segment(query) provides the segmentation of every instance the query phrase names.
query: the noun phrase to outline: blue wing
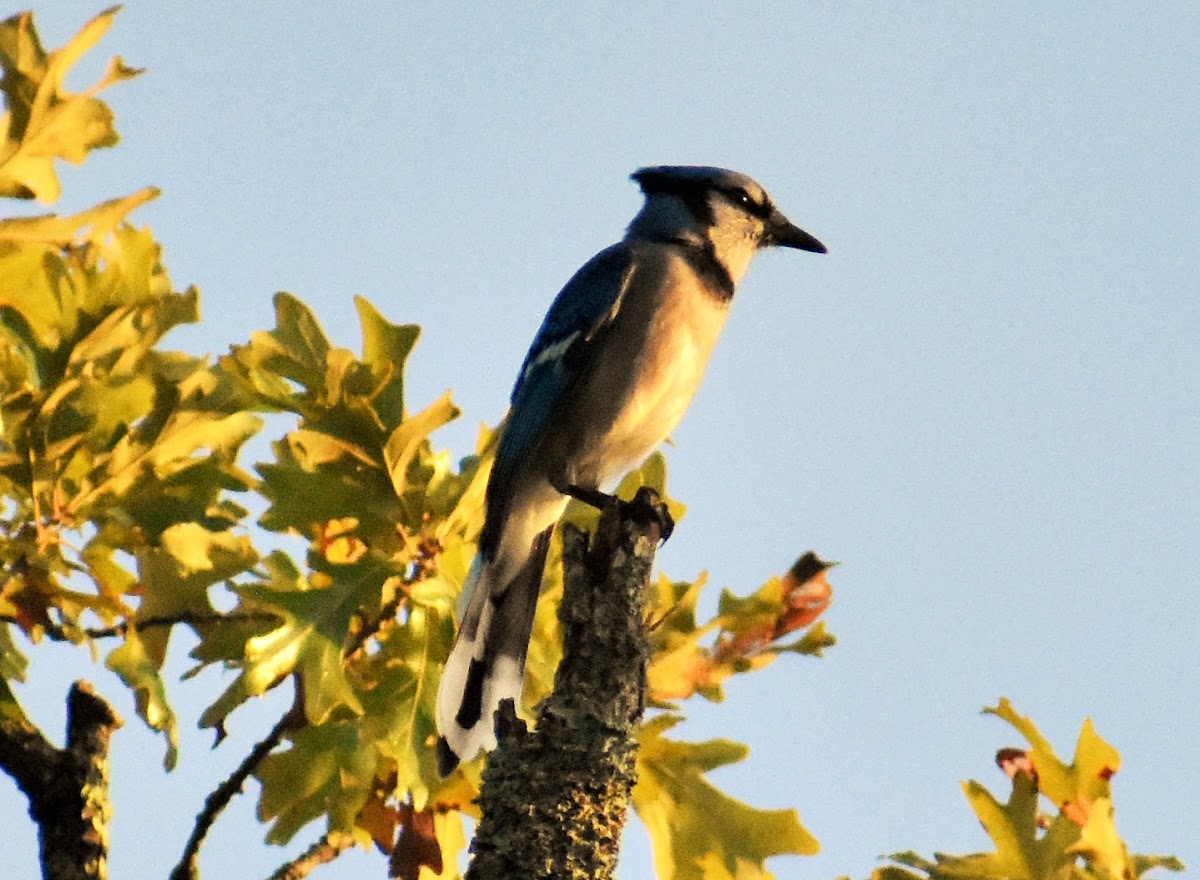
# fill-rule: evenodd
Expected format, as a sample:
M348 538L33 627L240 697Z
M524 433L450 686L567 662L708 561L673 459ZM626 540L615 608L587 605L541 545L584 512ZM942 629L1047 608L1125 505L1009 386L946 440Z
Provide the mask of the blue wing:
M558 406L567 396L577 377L589 360L591 348L616 316L633 273L634 253L626 243L619 243L600 252L577 271L554 300L525 358L513 390L511 411L498 447L487 490L486 522L480 546L486 556L492 556L507 512L513 480L521 464L535 449Z

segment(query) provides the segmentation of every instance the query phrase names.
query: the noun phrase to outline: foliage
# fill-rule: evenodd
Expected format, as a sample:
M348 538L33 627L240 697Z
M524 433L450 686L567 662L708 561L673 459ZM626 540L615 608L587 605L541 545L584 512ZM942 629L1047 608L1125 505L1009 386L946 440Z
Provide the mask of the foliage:
M0 612L34 644L46 636L83 645L109 634L121 637L106 663L134 690L140 715L168 739L167 764L173 763L177 726L158 672L166 652L168 629L152 625L157 618L212 615L207 588L254 563L255 555L246 537L230 531L246 514L228 495L254 485L235 461L242 444L261 426L228 376L197 357L157 347L170 328L198 318L198 291L174 292L151 234L124 221L130 211L158 194L149 188L70 217L45 216L0 221L0 419L0 490L5 500L0 522ZM69 95L60 88L67 68L109 25L111 10L91 22L61 51L45 54L26 14L0 24L3 51L6 143L0 178L10 195L48 199L58 195L53 158L80 161L89 148L111 145L116 137L107 108L90 95ZM5 633L6 668L23 666L13 637ZM97 88L132 72L115 60Z
M1133 880L1158 867L1181 872L1184 866L1174 857L1130 854L1115 827L1110 781L1121 763L1117 751L1097 735L1089 719L1084 722L1071 764L1064 764L1029 718L1018 715L1006 698L985 711L1006 721L1028 741L1029 750L1003 749L996 759L1013 783L1007 802L1002 803L977 781L963 783L963 790L975 814L995 846L994 852L955 856L937 853L931 861L911 852L895 853L890 858L897 864L876 869L871 880L1105 880ZM1049 806L1052 812L1042 812L1043 805Z
M149 188L74 215L0 220L0 563L0 714L30 724L6 682L24 679L30 647L49 637L107 656L104 663L133 691L141 719L166 737L168 768L174 763L178 724L162 669L176 625L194 630L196 669L218 663L236 674L198 719L221 737L230 712L272 689L291 684L296 702L281 728L285 742L256 764L260 812L270 843L284 843L313 821L389 853L396 877L456 876L464 815L471 815L479 781L479 761L441 781L433 754L435 688L454 633L454 605L475 549L495 433L483 428L473 453L457 462L430 441L430 434L460 414L448 395L410 412L403 372L420 330L388 320L363 298L356 301L362 340L361 355L332 345L308 307L287 293L276 295L276 324L214 361L161 346L172 327L199 320L199 293L174 290L150 231L129 224L129 212L158 194ZM720 700L728 677L761 668L784 652L817 654L833 641L818 623L791 645L780 640L815 621L830 599L822 569L814 583L775 577L745 600L726 593L713 620L696 621L702 578L687 584L660 579L651 598L656 661L650 677L653 704L672 711L646 723L637 807L647 818L662 876L769 876L762 864L772 854L814 852L817 844L790 811L759 811L723 795L703 779L703 772L745 756L741 744L669 742L661 734L679 720L677 702L696 694ZM27 13L0 24L5 117L0 194L52 203L60 195L54 160L82 162L91 150L116 144L111 111L95 94L136 72L115 58L99 83L78 96L63 89L65 73L110 25L115 8L90 21L63 49L46 53ZM562 588L555 547L535 625L525 712L548 692L559 653L554 607ZM272 458L248 473L238 455L269 413L284 415L290 427L271 443ZM648 483L665 492L665 463L657 455L624 481L623 493ZM302 560L277 549L272 534L298 536L308 544ZM238 498L248 492L267 503L255 524ZM567 515L584 523L595 513L574 505Z

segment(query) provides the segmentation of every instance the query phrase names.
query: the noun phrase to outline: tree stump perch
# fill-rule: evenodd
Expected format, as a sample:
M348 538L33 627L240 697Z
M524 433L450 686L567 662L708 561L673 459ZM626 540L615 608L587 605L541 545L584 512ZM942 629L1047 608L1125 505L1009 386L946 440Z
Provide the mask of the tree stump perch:
M623 515L617 504L605 508L590 547L587 534L569 525L563 528L564 595L559 611L565 649L552 694L539 705L536 728L530 732L507 701L497 715L498 748L489 757L479 799L483 816L475 835L467 880L499 880L503 878L573 878L596 880L612 878L635 775L637 726L644 711L649 648L644 625L647 586L661 534L658 523Z

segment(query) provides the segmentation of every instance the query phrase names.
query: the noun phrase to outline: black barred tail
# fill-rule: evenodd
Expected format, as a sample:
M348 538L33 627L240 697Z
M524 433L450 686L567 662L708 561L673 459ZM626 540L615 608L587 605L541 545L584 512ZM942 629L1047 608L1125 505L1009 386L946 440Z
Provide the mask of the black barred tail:
M508 584L494 584L489 563L477 556L463 590L472 592L461 621L457 637L443 672L437 697L438 757L440 775L447 776L463 761L472 759L479 751L495 748L494 715L503 699L512 699L519 706L523 689L525 660L551 532L549 528L536 537L527 560Z

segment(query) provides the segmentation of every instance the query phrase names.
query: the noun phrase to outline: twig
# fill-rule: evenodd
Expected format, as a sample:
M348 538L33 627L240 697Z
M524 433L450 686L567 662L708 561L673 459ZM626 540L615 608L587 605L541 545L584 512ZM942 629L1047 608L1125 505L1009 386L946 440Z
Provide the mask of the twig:
M215 820L236 794L240 792L246 780L268 754L280 743L285 732L296 724L296 707L285 713L265 738L256 745L231 775L206 798L204 807L197 817L195 825L179 862L170 875L170 880L195 880L199 877L198 864L199 849Z
M269 880L301 880L317 867L333 860L353 846L354 840L352 835L340 832L329 832L323 836L303 853L293 860L282 865L270 876Z
M397 588L395 596L388 602L381 607L379 613L373 621L363 623L359 632L355 634L345 650L343 657L343 666L346 666L358 658L371 638L381 633L386 626L395 622L395 617L401 605L408 597L407 589L412 585L408 582L403 582L405 589Z
M281 616L267 612L244 612L225 614L219 613L199 614L188 611L170 615L152 616L140 620L131 619L103 628L88 628L82 631L90 638L103 638L123 635L129 628L146 629L181 624L196 625L247 622L251 623L262 622L278 622Z
M385 629L395 624L397 613L403 603L407 600L414 585L437 574L437 561L443 547L432 537L427 537L417 544L415 556L415 571L408 577L396 577L393 597L381 606L373 620L367 621L365 615L359 631L349 640L343 655L343 666L347 666L359 658L367 643L371 638L382 634Z
M279 620L279 615L266 612L254 612L197 614L192 612L182 612L177 614L147 617L141 620L129 619L107 627L93 627L80 630L85 636L95 639L113 637L123 635L132 627L139 629L148 629L181 624L198 625L237 622L270 622ZM46 635L55 641L72 641L67 629L58 624L48 623L43 625ZM19 619L10 615L0 615L0 622L20 626Z

